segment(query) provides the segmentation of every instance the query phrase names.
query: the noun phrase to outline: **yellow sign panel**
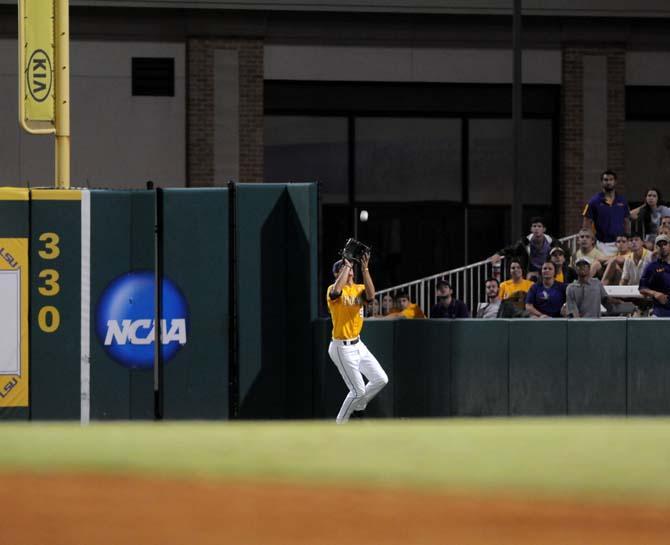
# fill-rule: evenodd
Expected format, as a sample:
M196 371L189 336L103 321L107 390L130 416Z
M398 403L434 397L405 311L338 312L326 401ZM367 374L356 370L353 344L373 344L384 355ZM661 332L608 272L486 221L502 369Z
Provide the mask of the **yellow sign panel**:
M28 310L28 238L0 238L0 319L0 407L28 407L29 397Z
M54 0L19 0L22 4L22 19L20 23L23 40L23 53L22 58L24 115L27 122L54 122L54 51Z
M81 201L81 191L72 189L33 189L31 192L31 199L34 201L44 201L48 200L63 201Z

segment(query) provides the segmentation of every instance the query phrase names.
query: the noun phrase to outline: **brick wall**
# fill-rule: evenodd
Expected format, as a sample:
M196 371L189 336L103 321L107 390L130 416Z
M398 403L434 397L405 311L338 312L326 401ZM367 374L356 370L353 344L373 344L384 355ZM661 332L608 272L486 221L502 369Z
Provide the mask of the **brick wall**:
M591 195L584 192L584 85L584 66L583 59L585 55L603 55L607 58L607 163L602 169L610 168L619 174L618 186L621 191L625 190L624 141L625 103L625 50L619 46L606 47L578 46L570 45L563 48L562 67L562 117L560 138L561 168L560 190L561 220L560 227L561 233L567 234L576 232L582 224L581 213L586 201Z
M218 49L235 49L239 55L239 164L240 182L263 182L263 79L264 75L263 62L263 40L213 40L193 38L188 41L187 52L187 88L188 92L187 105L187 177L189 186L209 186L223 182L215 180L214 145L215 118L214 51Z

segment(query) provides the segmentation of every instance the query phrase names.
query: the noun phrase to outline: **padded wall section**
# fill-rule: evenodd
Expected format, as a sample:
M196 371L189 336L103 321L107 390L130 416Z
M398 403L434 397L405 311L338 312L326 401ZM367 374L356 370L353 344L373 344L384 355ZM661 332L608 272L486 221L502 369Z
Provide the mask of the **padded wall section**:
M451 348L451 414L455 416L500 416L508 414L508 362L509 320L483 320L465 319L452 321Z
M312 403L312 390L314 368L311 358L311 321L317 317L318 223L318 197L316 184L291 184L286 186L286 239L284 245L287 251L287 297L284 320L289 324L288 335L286 369L287 394L286 401L286 418L309 418L313 416L315 409Z
M365 321L363 338L387 371L391 382L380 398L383 410L368 415L403 417L553 415L670 415L670 368L667 364L666 336L667 320L612 319L592 320L466 320ZM331 326L329 318L315 321L313 337L313 358L316 368L314 390L317 417L334 418L347 390L327 354ZM394 396L391 403L387 397L391 392Z
M315 411L312 402L313 367L311 363L312 321L316 313L315 293L317 237L317 197L315 184L241 184L236 186L236 219L239 358L239 414L241 418L290 418L311 417Z
M628 330L628 346L627 350L628 372L628 413L632 415L670 415L670 366L668 348L668 331L670 327L670 320L665 319L647 320L636 320L632 319L627 322Z
M395 396L395 416L400 417L436 417L449 415L450 402L451 342L452 323L448 320L397 320L396 325L394 379L392 385Z
M80 192L75 190L45 190L31 191L31 310L30 347L31 369L31 418L37 420L78 420L80 416L81 334L81 211Z
M626 384L627 320L613 320L581 319L568 322L568 345L567 349L568 371L568 415L621 415L626 413Z
M332 325L329 318L320 318L313 321L312 326L312 344L313 380L312 395L314 411L314 417L321 419L334 419L346 393L346 388L342 382L342 388L336 385L343 381L335 366L327 353L332 331Z
M563 320L552 321L546 320L510 320L509 325L509 365L510 387L510 415L565 415L567 411L567 322Z
M130 369L108 355L104 348L105 338L97 334L95 324L99 317L101 297L110 284L134 271L154 272L154 226L155 204L154 191L91 191L91 382L91 419L150 419L154 418L153 391L153 370ZM116 318L120 321L131 316L119 314ZM152 319L152 315L148 312L141 318Z
M164 382L164 417L170 419L220 419L228 417L229 337L229 272L228 268L229 226L229 193L226 188L210 189L173 189L164 191L164 274L180 288L188 304L187 342L172 360L165 365Z
M296 291L305 287L297 284L288 292L289 254L286 243L287 223L287 200L285 186L281 184L237 185L236 192L237 289L238 298L239 394L239 414L241 418L282 418L286 416L286 357L291 327L287 322L286 309L288 298Z

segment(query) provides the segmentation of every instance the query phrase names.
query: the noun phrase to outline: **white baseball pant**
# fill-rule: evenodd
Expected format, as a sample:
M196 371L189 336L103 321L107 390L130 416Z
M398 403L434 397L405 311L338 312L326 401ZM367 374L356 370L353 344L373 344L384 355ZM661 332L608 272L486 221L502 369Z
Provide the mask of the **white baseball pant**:
M354 410L364 410L368 402L375 397L388 382L388 377L377 360L361 340L354 344L350 341L332 340L329 346L328 352L331 359L338 369L349 391L336 418L336 423L346 423ZM367 385L363 377L368 379Z

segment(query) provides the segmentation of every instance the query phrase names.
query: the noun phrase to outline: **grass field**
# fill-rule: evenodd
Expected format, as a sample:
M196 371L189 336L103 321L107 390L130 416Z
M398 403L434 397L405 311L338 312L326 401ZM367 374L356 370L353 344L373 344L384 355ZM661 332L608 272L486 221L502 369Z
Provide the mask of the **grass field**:
M552 496L650 501L670 505L670 420L666 419L480 419L357 421L341 427L329 422L186 423L96 423L82 429L78 424L2 424L1 471L99 471L155 473L177 477L219 477L229 479L374 485L456 490L504 490L508 493L531 491Z

